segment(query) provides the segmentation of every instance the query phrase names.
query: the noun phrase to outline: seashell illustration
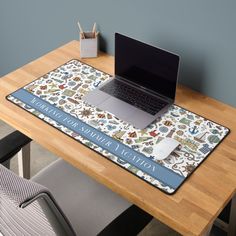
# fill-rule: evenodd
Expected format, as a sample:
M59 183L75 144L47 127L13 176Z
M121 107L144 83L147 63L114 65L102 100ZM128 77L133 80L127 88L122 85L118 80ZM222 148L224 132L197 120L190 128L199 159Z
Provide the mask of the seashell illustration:
M75 81L80 81L82 79L80 77L76 77L72 79Z
M178 130L176 133L177 135L181 136L185 133L181 130Z
M85 89L89 87L87 86L89 85L86 84L82 85L82 88L86 88Z

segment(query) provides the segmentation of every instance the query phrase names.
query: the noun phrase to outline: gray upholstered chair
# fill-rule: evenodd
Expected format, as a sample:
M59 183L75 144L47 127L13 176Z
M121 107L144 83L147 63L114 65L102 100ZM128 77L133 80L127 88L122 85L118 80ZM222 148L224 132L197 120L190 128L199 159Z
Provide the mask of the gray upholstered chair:
M30 180L25 179L18 176L4 166L0 164L0 231L4 236L37 235L80 235L84 236L101 235L137 235L146 225L152 218L151 216L102 185L98 183L78 170L62 160L57 160L40 172ZM8 151L0 151L0 163L9 160L16 152L14 145L6 145ZM20 139L26 141L27 137L19 133ZM16 145L18 151L21 145ZM20 144L15 139L16 144ZM25 146L25 142L20 143ZM0 139L0 148L2 143Z

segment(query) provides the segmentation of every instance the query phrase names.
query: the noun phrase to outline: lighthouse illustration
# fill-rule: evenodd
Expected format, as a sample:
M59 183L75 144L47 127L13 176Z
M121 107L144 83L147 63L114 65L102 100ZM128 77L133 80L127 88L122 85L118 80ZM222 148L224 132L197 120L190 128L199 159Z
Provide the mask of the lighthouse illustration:
M168 133L166 137L172 138L170 137L172 137L174 132L175 132L175 128L174 128L172 129L171 129L169 133Z

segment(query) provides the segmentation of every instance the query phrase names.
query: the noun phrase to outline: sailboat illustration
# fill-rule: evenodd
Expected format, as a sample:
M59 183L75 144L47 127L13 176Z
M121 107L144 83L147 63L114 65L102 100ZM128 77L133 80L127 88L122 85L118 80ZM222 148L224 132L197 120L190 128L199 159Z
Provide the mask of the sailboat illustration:
M121 130L117 131L111 136L114 138L120 140L122 140L122 137L125 133L125 131L119 131Z
M206 138L206 136L208 132L205 132L201 133L195 136L194 139L195 140L201 143L204 143Z

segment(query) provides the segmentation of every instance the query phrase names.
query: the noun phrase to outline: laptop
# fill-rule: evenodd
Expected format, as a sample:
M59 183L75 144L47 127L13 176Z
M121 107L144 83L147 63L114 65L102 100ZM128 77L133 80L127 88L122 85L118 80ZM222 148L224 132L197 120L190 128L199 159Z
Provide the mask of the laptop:
M113 78L101 86L84 96L83 100L90 104L95 106L102 110L110 112L120 119L125 121L139 129L143 129L167 111L169 107L173 104L175 99L179 65L179 56L170 52L147 44L118 33L115 33L115 74Z

